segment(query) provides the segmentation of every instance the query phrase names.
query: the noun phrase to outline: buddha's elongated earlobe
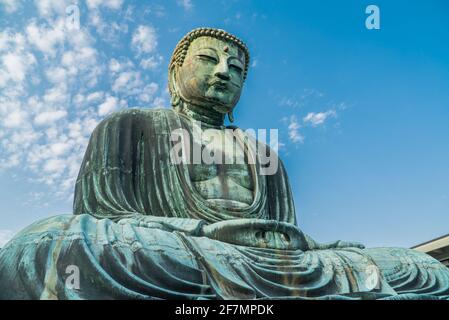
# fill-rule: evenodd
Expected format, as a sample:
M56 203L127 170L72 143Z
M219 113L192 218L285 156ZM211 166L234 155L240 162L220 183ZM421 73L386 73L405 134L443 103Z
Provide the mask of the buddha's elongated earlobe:
M228 111L228 115L227 113L230 122L233 123L234 121L234 117L232 111L230 111L229 113Z
M171 96L171 105L174 107L178 106L180 102L180 98L178 94L175 92L173 92Z
M175 70L170 70L169 75L169 89L171 97L170 103L175 110L180 111L182 108L181 98L178 92L177 86L176 83L176 74Z

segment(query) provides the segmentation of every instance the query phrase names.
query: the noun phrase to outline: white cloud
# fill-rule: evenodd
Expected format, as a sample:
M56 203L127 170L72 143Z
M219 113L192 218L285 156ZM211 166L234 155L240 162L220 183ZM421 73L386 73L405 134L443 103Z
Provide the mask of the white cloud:
M94 27L96 31L100 36L101 40L110 44L119 45L120 35L128 33L128 24L121 19L117 21L106 21L102 18L100 9L95 8L89 12L88 20L88 24Z
M163 97L156 97L153 102L153 107L156 108L165 108L167 106L167 102L165 98Z
M139 73L135 72L122 72L117 78L112 86L112 90L116 91L120 91L127 87L131 81L137 81L138 78L139 80Z
M251 65L252 68L254 68L258 66L258 59L253 59Z
M21 54L15 53L8 53L2 56L2 61L5 72L11 80L18 82L23 81L26 75L28 68L36 62L35 58L32 54L28 53Z
M20 110L17 110L10 113L4 118L3 125L8 128L17 128L21 126L24 122L26 118L26 113Z
M309 106L313 106L317 104L323 104L321 99L324 95L323 93L315 89L309 89L307 88L302 90L302 92L293 95L288 97L283 97L279 99L279 105L293 108Z
M46 162L43 168L45 172L54 173L60 173L65 169L66 165L65 161L64 161L61 159L51 159L47 162Z
M72 102L77 108L81 107L85 100L85 96L83 94L79 93L78 93L73 97Z
M149 26L140 25L133 34L132 39L132 45L136 48L138 52L149 53L153 52L156 48L158 43L157 40L157 36L156 31L153 27Z
M154 100L156 94L159 89L159 85L155 82L151 82L145 86L145 82L147 82L142 80L141 73L131 68L116 74L113 82L111 88L116 94L122 97L132 98L136 98L138 102L143 103L147 105ZM114 68L116 67L114 64Z
M157 84L153 82L143 88L141 93L139 94L138 99L142 102L148 103L154 99L154 96L158 89L158 85Z
M67 74L66 69L59 67L53 67L46 70L46 76L49 81L56 84L64 82Z
M162 56L151 56L151 57L143 59L140 61L140 65L143 69L150 70L157 68L161 63L163 60Z
M67 112L64 110L57 110L53 111L49 111L43 112L37 115L34 120L35 124L40 126L45 125L49 125L56 121L57 121L67 116Z
M10 81L14 81L15 83L14 87L9 87L7 94L10 96L21 94L22 85L29 72L36 63L37 61L34 55L30 51L26 50L26 38L20 33L15 33L9 30L5 30L4 32L0 32L0 87L6 87Z
M96 91L98 92L94 92L88 95L87 94L86 101L89 103L93 103L97 102L102 99L103 99L104 93L100 91Z
M35 13L22 12L20 18L25 20L20 24L6 24L14 26L0 30L0 170L23 170L23 179L50 187L52 199L60 196L64 199L73 194L73 186L91 133L102 118L112 112L128 106L162 107L167 104L167 94L158 90L163 83L150 78L163 59L157 51L157 32L153 27L135 24L132 19L123 17L122 1L88 1L89 10L82 22L80 29L75 32L66 29L66 6L75 3L70 0L35 0ZM120 36L128 32L127 22L134 33L127 36L133 51L119 50L110 42L118 37L104 37L97 31L112 32ZM2 0L0 10L5 10L7 1ZM98 17L97 21L89 22L90 17ZM103 16L104 9L111 9ZM146 72L141 70L150 70L154 72ZM24 7L24 1L19 4Z
M337 111L341 110L345 110L347 106L346 102L335 103L324 98L325 94L318 90L306 88L290 96L284 97L277 97L280 106L285 106L290 108L301 109L315 110L324 106L328 109L327 111L319 112L310 111L300 118L294 114L288 117L284 117L282 120L288 127L289 140L294 143L304 143L305 137L302 132L311 128L315 128L325 124L327 122L332 118L337 118ZM338 122L335 127L339 125Z
M296 116L294 115L293 115L288 118L284 118L284 121L288 123L288 131L289 139L294 143L304 143L305 137L301 134L299 130L301 127Z
M285 143L282 142L278 140L273 140L272 142L270 138L270 148L276 152L277 153L279 153L279 150L281 150L285 149L286 146Z
M58 103L62 103L67 102L68 97L67 95L67 91L66 84L64 83L60 83L60 84L47 90L44 95L43 98L44 102L49 103L55 104Z
M118 106L118 99L115 97L110 96L106 98L105 102L98 106L98 112L99 116L104 116L116 110Z
M35 57L32 53L32 47L28 46L25 35L7 30L0 33L0 85L4 87L0 91L0 129L2 138L0 142L0 169L10 169L19 166L28 172L27 176L41 182L54 185L58 191L62 189L60 184L73 176L73 166L79 166L81 159L74 158L79 152L79 148L87 145L87 139L67 137L67 119L70 106L66 103L69 96L67 91L69 75L65 67L57 63L61 60L56 58L57 53L55 49L55 59L48 60ZM38 94L29 97L25 86L39 85L38 73L30 73L30 65L37 65L36 69L47 77L50 87L43 86L37 90ZM78 72L78 80L84 85L84 76ZM42 126L49 129L43 131ZM83 114L76 117L83 118ZM90 133L83 133L84 137Z
M19 0L0 0L0 5L3 5L7 13L12 13L16 11L18 11L17 10L21 4L21 1Z
M64 42L65 38L64 25L64 19L60 19L53 24L54 28L48 28L43 25L37 25L35 21L31 22L26 28L26 32L28 41L43 53L50 56L50 57L54 57L56 53L56 47Z
M186 11L187 9L187 11L192 9L193 8L193 4L191 0L177 0L178 5L179 5L185 9Z
M61 58L62 65L66 67L69 75L73 76L77 75L81 71L86 71L93 70L93 68L96 64L97 52L94 48L87 46L79 48L75 48L75 50L65 51Z
M65 15L65 9L71 4L71 0L35 0L34 2L40 16L45 17L50 17L57 14L58 15Z
M54 156L61 156L65 154L70 148L71 147L71 143L69 142L57 142L50 145L49 146L51 151Z
M109 70L114 73L120 71L121 69L121 64L114 58L112 58L109 63Z
M107 7L107 8L116 10L120 9L123 3L123 0L87 0L87 5L89 8L90 9L96 9L102 6Z
M0 232L0 248L1 248L14 236L14 232L11 230L5 229L1 229Z
M111 87L113 91L126 93L127 95L131 95L136 93L136 90L140 90L139 89L143 84L140 77L140 72L134 71L125 71L121 73L120 73L113 83L112 87Z
M325 112L320 112L316 113L312 112L308 113L303 119L303 122L306 124L310 123L313 127L315 127L322 124L330 117L336 117L336 112L333 110L329 110Z
M134 68L134 64L128 59L124 60L126 61L119 62L117 59L113 58L111 59L110 59L108 67L109 67L109 71L114 74L118 72L123 71L127 69L131 69Z
M302 106L302 102L294 98L287 97L283 97L279 102L279 105L284 106L291 107L295 107Z

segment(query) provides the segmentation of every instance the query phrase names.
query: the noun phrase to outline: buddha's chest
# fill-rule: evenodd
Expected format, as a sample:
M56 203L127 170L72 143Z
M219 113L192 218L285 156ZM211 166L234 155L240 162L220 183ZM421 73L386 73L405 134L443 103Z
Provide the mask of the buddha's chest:
M195 147L192 147L192 152L201 152L201 155L194 155L194 161L189 167L190 178L197 191L207 200L214 202L226 202L233 207L244 207L249 205L253 202L254 182L253 175L244 149L230 130L208 130L202 137L201 141L195 140Z

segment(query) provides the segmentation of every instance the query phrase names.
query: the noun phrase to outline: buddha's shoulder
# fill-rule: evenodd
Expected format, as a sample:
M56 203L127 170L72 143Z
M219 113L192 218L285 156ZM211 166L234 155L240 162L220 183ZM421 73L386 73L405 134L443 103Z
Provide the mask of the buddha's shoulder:
M103 121L115 121L125 119L146 119L152 121L157 121L163 118L172 117L176 116L176 112L172 109L165 109L159 108L155 109L145 108L129 108L111 114Z
M176 122L179 117L176 112L172 109L164 109L160 108L156 109L142 108L129 108L116 112L112 113L100 122L97 128L108 127L112 127L135 126L139 127L139 124L144 126L157 127L166 127L169 122Z

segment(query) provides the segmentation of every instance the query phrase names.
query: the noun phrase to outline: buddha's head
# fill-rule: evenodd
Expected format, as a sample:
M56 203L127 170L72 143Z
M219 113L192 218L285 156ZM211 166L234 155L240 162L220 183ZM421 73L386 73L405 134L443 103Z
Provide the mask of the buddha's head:
M200 28L192 31L183 37L176 47L172 56L169 67L169 89L172 100L172 105L176 108L181 108L186 103L198 106L206 111L212 111L223 114L231 114L240 97L244 81L248 70L249 56L248 49L242 41L223 30L208 28Z

